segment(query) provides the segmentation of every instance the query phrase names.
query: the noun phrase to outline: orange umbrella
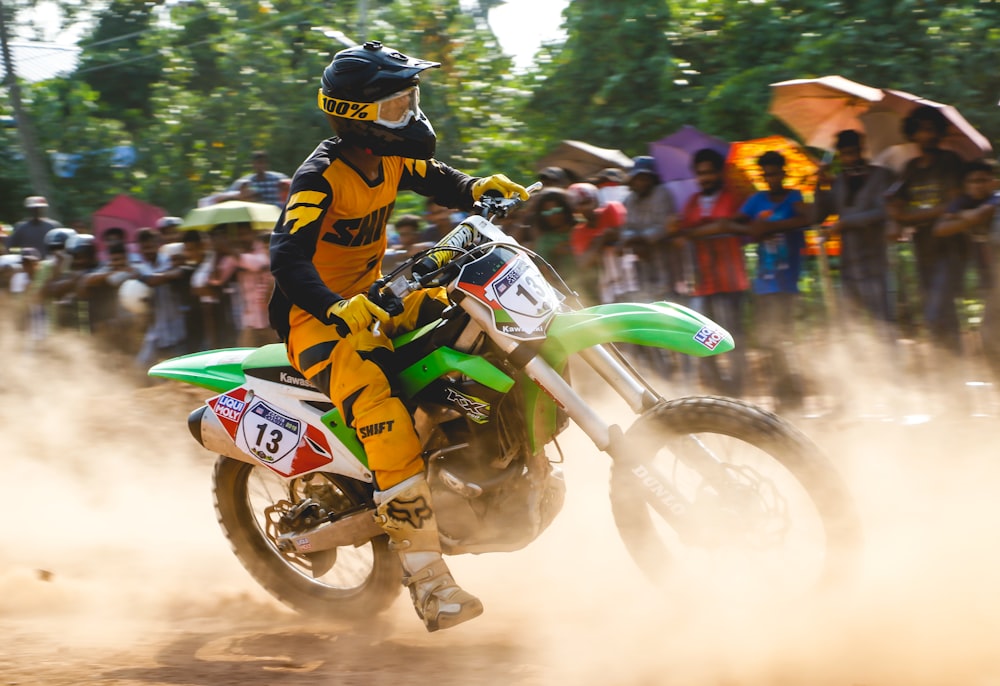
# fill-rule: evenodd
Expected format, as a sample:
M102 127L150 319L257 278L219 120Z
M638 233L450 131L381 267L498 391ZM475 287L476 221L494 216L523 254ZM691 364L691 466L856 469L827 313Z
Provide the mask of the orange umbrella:
M769 151L777 151L785 157L786 187L799 189L810 202L819 163L798 143L782 136L770 136L762 138L732 143L727 160L727 182L731 187L741 189L745 194L768 189L757 161L760 156Z

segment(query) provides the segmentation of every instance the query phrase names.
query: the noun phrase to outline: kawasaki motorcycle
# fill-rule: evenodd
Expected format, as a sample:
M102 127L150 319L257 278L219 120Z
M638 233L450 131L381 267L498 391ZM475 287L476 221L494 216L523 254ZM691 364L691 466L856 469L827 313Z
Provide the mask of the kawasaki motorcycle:
M610 455L610 510L628 553L651 579L659 581L684 568L698 575L721 574L720 585L760 572L768 584L802 583L803 588L834 580L851 568L861 537L859 521L847 489L832 465L804 435L776 415L737 399L709 396L668 399L621 353L644 345L698 357L722 354L734 348L732 336L702 314L669 302L607 304L583 308L561 278L541 257L516 242L492 223L518 206L519 200L484 196L474 212L434 247L408 260L373 285L368 297L392 314L401 311L401 299L415 289L444 284L451 304L436 321L394 339L395 387L410 409L419 436L445 554L513 551L528 545L548 527L563 506L565 486L560 465L564 458L589 459L594 455L563 454L558 440L572 420L597 450ZM300 612L326 617L361 618L387 609L402 588L400 563L373 517L373 479L362 442L329 399L291 367L281 344L252 349L211 350L155 364L148 374L204 387L214 394L188 417L189 431L202 446L216 454L213 489L219 522L237 557L255 579L274 596ZM603 388L601 409L611 391L621 410L601 410L574 388L570 374L588 376L588 386Z

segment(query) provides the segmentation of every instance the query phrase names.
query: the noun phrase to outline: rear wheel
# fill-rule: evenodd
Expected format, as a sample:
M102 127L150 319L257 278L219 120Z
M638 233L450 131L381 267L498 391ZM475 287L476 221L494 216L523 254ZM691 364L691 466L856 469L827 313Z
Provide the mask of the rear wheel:
M325 512L334 513L355 510L365 502L364 494L357 482L333 474L315 473L286 481L266 468L220 456L215 466L214 481L215 503L219 522L237 557L258 583L276 598L299 612L328 619L369 617L386 609L401 591L401 569L396 554L389 550L387 536L379 536L360 547L347 546L308 554L281 551L277 544L275 522L279 516L309 498Z
M660 404L638 419L627 432L625 456L616 460L611 479L612 508L618 530L631 556L651 579L661 582L676 572L743 586L754 579L792 593L840 578L853 567L862 539L860 523L851 498L835 468L807 437L776 415L739 400L709 396L684 398Z

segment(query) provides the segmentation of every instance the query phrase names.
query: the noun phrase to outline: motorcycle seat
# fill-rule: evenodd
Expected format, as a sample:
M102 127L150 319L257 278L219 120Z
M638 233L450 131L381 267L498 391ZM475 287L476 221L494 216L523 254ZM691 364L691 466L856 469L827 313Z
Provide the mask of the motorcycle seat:
M242 368L246 376L282 384L316 391L317 389L291 365L288 359L285 345L278 343L263 346L253 351L242 363Z

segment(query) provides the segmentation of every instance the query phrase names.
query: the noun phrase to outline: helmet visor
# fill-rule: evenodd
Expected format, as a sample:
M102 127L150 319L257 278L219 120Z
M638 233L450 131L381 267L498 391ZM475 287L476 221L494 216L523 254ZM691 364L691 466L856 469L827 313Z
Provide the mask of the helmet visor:
M323 111L334 116L355 120L372 122L390 128L403 128L419 113L419 86L413 86L371 103L362 103L334 98L326 95L320 88L318 95L318 105Z

